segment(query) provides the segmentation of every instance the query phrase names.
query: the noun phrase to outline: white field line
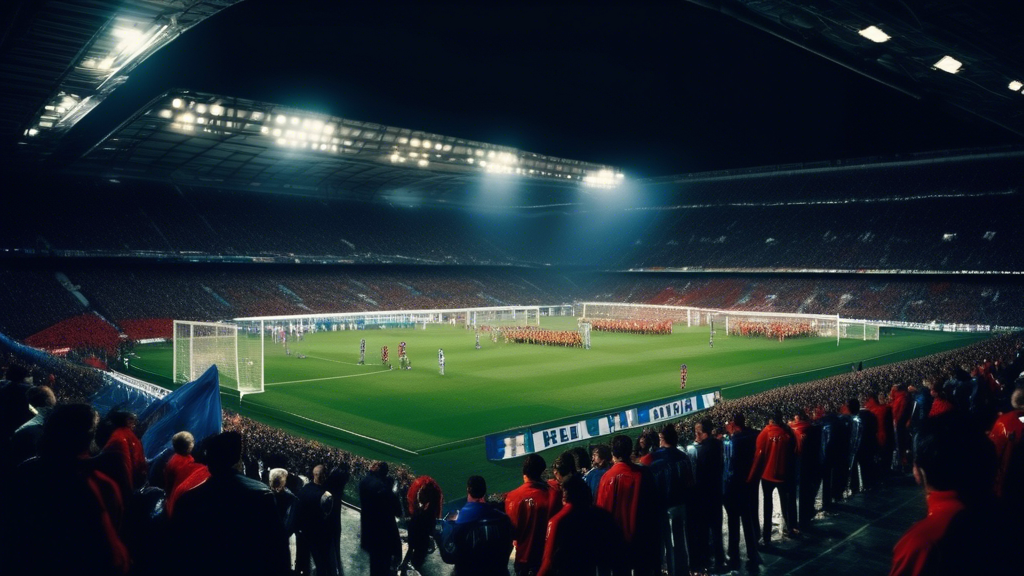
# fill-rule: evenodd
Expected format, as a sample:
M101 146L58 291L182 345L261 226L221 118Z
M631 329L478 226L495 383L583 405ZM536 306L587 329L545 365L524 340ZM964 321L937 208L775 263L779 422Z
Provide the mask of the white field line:
M508 429L474 437L451 441L420 449L425 452L450 445L484 438L487 436L521 428L531 428L558 421L571 421L589 415L597 413L613 413L626 407L618 407L605 410L599 410L552 420L548 420L532 424L517 425ZM809 370L778 375L767 378L721 387L722 390L745 386L760 382L792 376L849 365L845 362L836 365L821 367ZM926 345L908 349L895 351L864 359L865 360L873 360L900 353L909 352L930 346ZM644 402L657 402L675 397L677 393L663 397ZM967 340L972 338L963 338Z
M419 455L419 453L384 441L367 436L332 425L317 421L301 415L276 409L274 410L329 428L333 429L377 443L391 447L413 455Z
M378 370L376 371L356 374L328 377L309 379L301 380L265 383L265 386L269 386L289 384L305 383L340 379L365 376L391 371L389 370Z
M335 363L355 366L360 364L356 363L346 362L310 355L306 355L310 358Z

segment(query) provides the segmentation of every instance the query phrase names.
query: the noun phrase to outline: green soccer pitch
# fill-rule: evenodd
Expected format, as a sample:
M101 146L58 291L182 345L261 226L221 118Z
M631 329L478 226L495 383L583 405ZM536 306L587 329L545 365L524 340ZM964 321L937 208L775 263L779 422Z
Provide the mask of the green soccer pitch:
M265 343L265 393L245 396L241 406L234 390L224 390L224 406L271 425L369 457L406 463L417 473L435 476L450 499L463 496L465 478L474 473L487 477L490 491L505 491L521 483L520 462L487 462L483 436L507 429L612 410L679 394L679 364L688 364L687 391L721 386L725 398L740 397L774 387L849 371L852 362L875 366L956 348L983 339L984 335L884 329L879 342L850 339L808 338L783 341L716 334L713 350L709 347L708 328L676 325L671 336L592 332L592 350L521 344L492 343L487 333L480 334L482 349L476 351L474 333L460 326L428 325L427 329L380 329L309 334L300 342L289 342L292 356L286 356L282 345ZM169 387L173 353L169 343L137 347L131 370L134 376ZM576 318L556 317L541 320L544 328L575 330ZM398 370L398 347L405 340L412 370ZM380 364L380 348L388 345L393 371ZM437 349L445 349L446 375L438 375ZM358 365L360 338L366 338L366 365ZM558 451L542 454L550 463Z

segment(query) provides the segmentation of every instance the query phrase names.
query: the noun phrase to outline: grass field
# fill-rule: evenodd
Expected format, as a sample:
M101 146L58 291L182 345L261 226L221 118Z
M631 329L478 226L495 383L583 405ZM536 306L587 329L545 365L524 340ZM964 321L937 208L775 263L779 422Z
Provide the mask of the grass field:
M483 473L493 490L505 490L519 484L518 463L492 463L485 460L482 436L512 428L594 413L679 394L679 364L689 365L687 391L720 386L726 398L743 396L769 388L848 371L851 363L862 362L869 367L960 347L984 338L977 335L885 329L880 341L843 340L837 348L835 339L811 338L786 341L719 336L710 350L706 327L675 326L675 334L666 336L593 333L591 351L522 344L492 344L486 334L481 337L482 350L475 350L473 333L460 327L430 325L427 329L396 329L317 333L291 345L293 356L285 356L282 346L266 344L265 393L247 396L239 409L237 394L225 393L224 405L263 422L370 457L407 463L417 472L437 477L447 495L460 496L468 474ZM169 385L173 357L170 343L137 347L132 369L134 375L161 385ZM398 342L406 341L413 370L398 371ZM575 329L576 318L544 318L543 326L555 329ZM387 344L395 370L380 365L380 347ZM360 337L367 339L367 365L357 365ZM437 348L445 349L446 376L438 375Z

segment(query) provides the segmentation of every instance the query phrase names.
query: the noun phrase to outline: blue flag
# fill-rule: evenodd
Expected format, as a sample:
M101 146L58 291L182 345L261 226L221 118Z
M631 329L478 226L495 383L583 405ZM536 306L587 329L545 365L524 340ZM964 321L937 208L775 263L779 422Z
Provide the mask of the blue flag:
M170 448L172 436L181 431L190 431L198 443L209 436L222 432L222 417L217 366L213 365L195 381L186 384L163 398L152 403L139 417L140 428L146 429L142 439L147 459L153 460L162 452Z
M140 389L124 383L104 374L105 386L95 393L89 401L92 406L104 418L112 409L126 410L137 414L143 412L154 402L158 400L157 396Z

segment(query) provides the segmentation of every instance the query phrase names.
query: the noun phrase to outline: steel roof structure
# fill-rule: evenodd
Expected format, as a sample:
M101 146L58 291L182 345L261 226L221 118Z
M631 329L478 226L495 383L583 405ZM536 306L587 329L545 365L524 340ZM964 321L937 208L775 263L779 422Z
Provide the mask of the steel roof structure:
M288 192L337 197L365 198L399 189L440 195L479 182L486 176L525 180L547 186L613 188L625 177L609 166L547 156L513 148L436 134L312 113L275 104L177 89L157 97L85 154L73 169L112 178L157 179L187 185Z
M129 73L142 62L192 27L241 0L48 0L35 2L12 2L8 9L10 18L4 30L0 57L0 121L0 143L7 145L14 141L44 156L52 151L56 142L115 90L127 81Z
M1024 136L1024 66L1019 57L1024 50L1024 12L1020 3L997 0L923 0L892 2L853 0L830 0L822 2L804 2L788 0L688 0L693 3L725 14L916 98L934 98L990 121L1020 136Z

